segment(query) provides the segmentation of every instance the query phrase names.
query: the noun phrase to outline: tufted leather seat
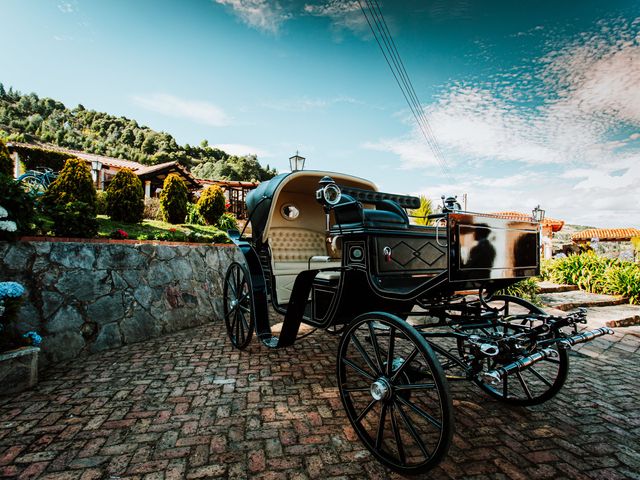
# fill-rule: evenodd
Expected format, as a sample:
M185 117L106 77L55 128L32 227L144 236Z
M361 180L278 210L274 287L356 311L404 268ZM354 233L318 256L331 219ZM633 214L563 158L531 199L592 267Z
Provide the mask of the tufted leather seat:
M317 268L327 268L340 267L342 262L338 259L318 262L313 261L309 265L309 260L316 256L327 256L325 234L316 231L298 228L277 227L270 230L269 235L269 241L272 256L273 272L276 277L277 296L279 303L285 303L289 300L296 276L302 271ZM318 274L319 276L335 278L339 278L339 272L326 272Z

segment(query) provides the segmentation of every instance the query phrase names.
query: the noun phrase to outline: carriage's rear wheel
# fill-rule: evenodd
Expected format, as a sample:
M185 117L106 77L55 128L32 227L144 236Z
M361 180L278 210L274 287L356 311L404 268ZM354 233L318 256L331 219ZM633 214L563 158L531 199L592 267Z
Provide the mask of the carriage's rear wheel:
M528 406L540 404L550 399L560 391L568 375L569 363L568 352L564 349L559 348L555 345L545 347L555 350L557 355L543 360L521 370L503 377L501 383L494 385L484 382L481 375L476 377L474 381L482 390L491 396L505 403L522 406ZM526 313L545 313L536 306L521 298L509 296L495 296L488 305L501 315L496 318L502 320L503 324L489 322L481 328L466 329L460 330L468 335L477 335L483 338L491 338L497 340L506 335L512 335L518 332L518 327L525 325L535 326L543 320L535 321L533 325L520 319L508 320L509 316ZM517 359L512 355L497 355L499 356L485 358L482 363L482 371L491 370L510 363ZM529 355L537 351L538 347L530 341L523 339L521 343L524 350ZM470 347L468 341L458 338L458 348L462 356L470 352Z
M391 469L408 474L422 473L436 466L448 451L453 431L453 418L450 394L442 370L436 357L426 341L414 328L394 315L377 312L361 315L351 322L341 337L337 362L338 387L348 418L360 439L376 458Z
M255 325L255 314L253 294L249 273L244 266L236 262L230 265L225 276L223 295L224 309L224 317L228 335L233 345L239 349L244 349L250 343Z

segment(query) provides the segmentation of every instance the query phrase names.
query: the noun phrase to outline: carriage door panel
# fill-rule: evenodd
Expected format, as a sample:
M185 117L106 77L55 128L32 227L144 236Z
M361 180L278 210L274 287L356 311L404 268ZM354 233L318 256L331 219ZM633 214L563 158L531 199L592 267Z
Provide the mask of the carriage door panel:
M446 246L440 246L436 241L435 237L428 237L425 235L417 237L404 236L390 237L384 236L375 238L375 255L377 271L380 275L401 273L422 274L439 273L447 268L447 251Z

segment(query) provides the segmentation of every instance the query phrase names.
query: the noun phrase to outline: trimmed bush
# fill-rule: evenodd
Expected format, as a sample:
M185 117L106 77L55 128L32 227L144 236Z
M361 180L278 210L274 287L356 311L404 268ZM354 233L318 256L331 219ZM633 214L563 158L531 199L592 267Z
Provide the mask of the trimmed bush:
M106 191L107 195L107 213L114 221L122 221L126 223L138 223L142 221L144 212L144 192L142 183L138 177L129 168L122 168L115 176L110 183Z
M185 183L178 174L173 173L168 175L163 184L163 188L160 197L160 207L164 221L174 224L180 224L184 223L187 213L189 192Z
M46 192L43 199L46 208L52 208L56 206L78 201L85 203L89 206L94 215L96 211L97 196L96 189L93 182L89 166L82 160L75 158L69 158L66 162L59 175Z
M107 193L102 190L97 190L96 205L96 211L97 215L107 215Z
M16 225L16 230L12 232L4 229L0 229L0 240L5 240L13 238L17 236L30 233L33 229L36 217L33 197L26 192L20 183L16 181L10 176L0 173L0 207L3 207L7 212L7 216L1 220L14 222Z
M75 158L71 158L66 161L65 165L57 178L43 196L43 202L46 213L50 215L54 222L53 229L57 236L90 237L97 235L96 211L97 207L97 193L91 177L90 169L84 161Z
M155 197L144 197L144 205L143 218L151 220L162 220L162 215L160 209L160 202L159 198Z
M65 204L58 204L49 211L50 215L54 222L53 230L57 236L90 238L97 236L98 228L98 223L95 214L95 207L80 201L72 201Z
M7 148L4 142L0 138L0 173L11 177L13 176L13 161L10 156Z
M225 198L224 193L220 187L216 185L210 185L202 193L196 205L200 214L209 225L215 225L225 211L226 198Z

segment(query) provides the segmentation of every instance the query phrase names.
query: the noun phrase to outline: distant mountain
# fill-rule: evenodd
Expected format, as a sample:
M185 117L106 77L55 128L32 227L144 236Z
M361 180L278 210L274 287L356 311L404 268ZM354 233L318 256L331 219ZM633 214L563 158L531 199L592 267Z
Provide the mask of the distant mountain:
M7 90L0 82L0 136L10 140L25 142L38 141L76 150L130 160L150 165L176 160L191 170L194 175L204 178L235 180L266 180L278 173L267 165L264 169L253 154L240 157L231 155L219 149L209 147L207 142L203 141L200 146L179 145L171 135L165 132L158 132L125 117L116 117L103 112L85 109L81 104L70 110L61 102L48 98L40 98L35 93L23 94L11 88Z

